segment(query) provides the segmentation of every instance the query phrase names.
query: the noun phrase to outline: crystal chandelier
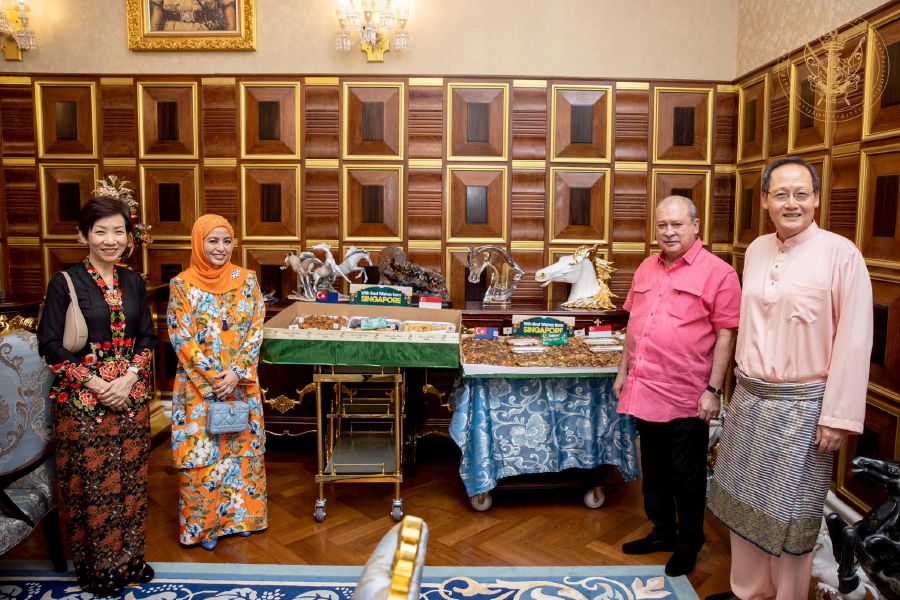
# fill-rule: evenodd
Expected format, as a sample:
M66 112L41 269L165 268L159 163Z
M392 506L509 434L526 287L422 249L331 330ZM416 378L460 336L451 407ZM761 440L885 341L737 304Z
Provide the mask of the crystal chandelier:
M342 51L350 51L354 45L354 37L361 50L366 53L368 62L384 62L384 53L392 48L399 51L410 50L410 35L406 28L409 17L409 9L408 0L339 0L336 12L340 30L336 35L336 49Z
M36 38L34 32L28 28L29 15L30 11L28 0L14 0L13 7L6 7L4 2L0 0L0 43L2 43L3 52L6 60L22 60L22 51L34 49L36 45Z

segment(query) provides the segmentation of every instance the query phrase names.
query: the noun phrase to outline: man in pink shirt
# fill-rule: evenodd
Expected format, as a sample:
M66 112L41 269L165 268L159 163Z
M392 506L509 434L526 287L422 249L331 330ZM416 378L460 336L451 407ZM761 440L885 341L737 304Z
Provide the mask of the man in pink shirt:
M663 253L646 258L636 272L623 309L630 312L625 349L613 390L619 399L618 412L633 415L640 435L644 509L654 528L648 536L623 544L625 554L644 554L660 551L674 551L664 568L669 576L685 575L693 570L698 552L704 543L703 524L706 493L708 422L719 413L723 383L732 355L735 331L739 323L740 284L733 268L701 246L696 208L690 199L673 195L660 201L656 209L656 238Z
M736 346L737 385L727 413L709 498L709 510L731 530L731 593L716 595L710 598L797 600L808 596L813 550L819 530L832 471L832 453L842 446L849 434L862 432L873 331L872 288L864 260L853 242L818 228L813 217L819 202L819 178L814 168L798 157L788 157L772 162L763 174L761 201L775 225L776 233L759 237L747 248L744 265L741 323Z

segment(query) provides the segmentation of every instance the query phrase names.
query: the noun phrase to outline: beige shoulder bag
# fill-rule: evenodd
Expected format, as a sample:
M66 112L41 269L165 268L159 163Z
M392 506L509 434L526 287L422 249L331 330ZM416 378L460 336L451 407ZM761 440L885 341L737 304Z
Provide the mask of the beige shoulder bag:
M70 298L70 303L66 312L65 325L63 337L63 347L67 350L74 353L79 351L86 345L88 334L86 322L80 309L77 296L71 278L65 271L60 271L65 279L68 286Z

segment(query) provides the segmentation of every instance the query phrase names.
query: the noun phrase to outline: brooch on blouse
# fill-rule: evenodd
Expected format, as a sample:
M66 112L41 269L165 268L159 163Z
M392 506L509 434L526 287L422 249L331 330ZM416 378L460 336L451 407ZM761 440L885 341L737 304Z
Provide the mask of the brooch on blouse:
M236 269L234 270L233 270L230 276L231 279L233 280L240 276L240 269Z

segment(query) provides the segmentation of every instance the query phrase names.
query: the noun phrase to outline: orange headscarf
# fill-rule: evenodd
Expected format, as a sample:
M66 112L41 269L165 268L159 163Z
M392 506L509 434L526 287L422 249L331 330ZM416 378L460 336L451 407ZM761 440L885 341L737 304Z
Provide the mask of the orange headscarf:
M213 266L206 257L203 244L210 232L218 227L225 227L234 238L234 230L225 217L213 214L207 214L200 217L195 223L192 229L192 251L190 268L181 273L181 277L189 283L205 291L217 294L221 294L241 287L250 272L229 262L220 267Z

